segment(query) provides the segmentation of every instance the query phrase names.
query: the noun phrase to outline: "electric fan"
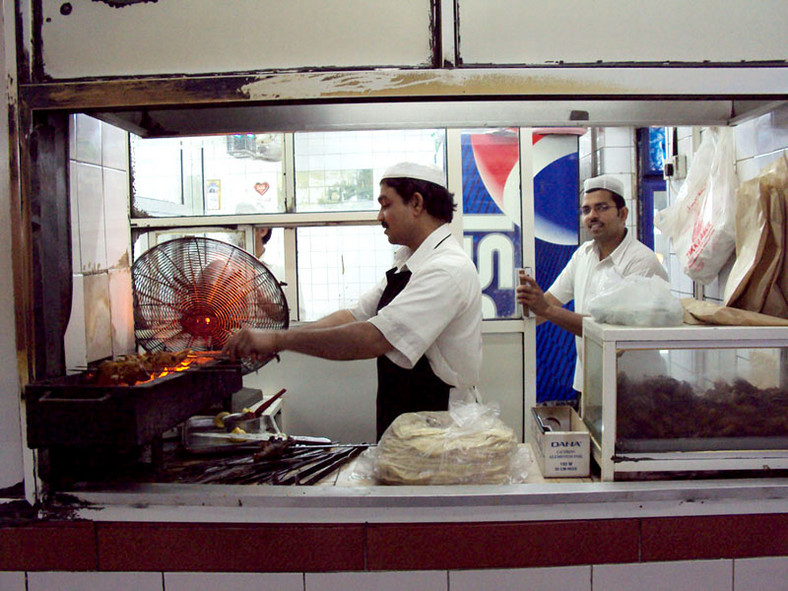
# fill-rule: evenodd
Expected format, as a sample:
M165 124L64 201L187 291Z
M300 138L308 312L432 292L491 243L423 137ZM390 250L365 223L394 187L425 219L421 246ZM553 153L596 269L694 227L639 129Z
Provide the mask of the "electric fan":
M289 321L289 309L279 282L264 264L242 249L218 240L200 237L185 237L167 241L153 247L139 257L132 267L135 331L138 344L148 352L192 350L203 351L220 350L233 334L242 328L277 329L287 328Z

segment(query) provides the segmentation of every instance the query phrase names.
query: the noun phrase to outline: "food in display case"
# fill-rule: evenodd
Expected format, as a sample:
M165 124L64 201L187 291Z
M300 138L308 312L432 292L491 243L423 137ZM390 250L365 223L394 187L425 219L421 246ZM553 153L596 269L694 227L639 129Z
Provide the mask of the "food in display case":
M617 375L617 449L625 447L628 440L693 438L691 439L765 437L788 436L788 390L781 388L759 389L745 379L738 378L730 382L719 380L706 390L697 392L689 382L665 376L651 377L638 381L632 380L624 372Z
M588 318L584 323L584 389L582 401L582 417L592 436L592 455L601 468L602 480L633 479L726 473L771 474L788 468L788 330L783 327L684 326L655 328L628 327L599 324Z

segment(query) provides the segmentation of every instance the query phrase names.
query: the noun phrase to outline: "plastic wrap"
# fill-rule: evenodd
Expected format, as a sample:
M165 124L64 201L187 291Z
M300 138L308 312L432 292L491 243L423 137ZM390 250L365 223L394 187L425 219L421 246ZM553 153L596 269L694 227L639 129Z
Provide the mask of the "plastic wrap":
M683 323L684 311L680 300L671 294L669 283L657 276L645 277L634 275L623 277L612 273L606 278L601 291L588 302L588 311L597 322L630 326L676 326Z
M377 446L364 452L356 463L356 476L360 478L372 478L383 484L421 485L482 484L503 484L523 482L533 461L529 449L519 445L513 431L499 419L497 407L478 403L451 403L449 411L427 411L400 415L383 434Z

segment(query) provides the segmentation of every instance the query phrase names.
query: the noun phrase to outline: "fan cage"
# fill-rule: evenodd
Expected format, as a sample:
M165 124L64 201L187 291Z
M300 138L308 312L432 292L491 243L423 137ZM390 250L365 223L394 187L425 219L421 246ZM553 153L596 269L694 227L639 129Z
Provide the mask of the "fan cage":
M142 254L132 267L134 317L136 342L148 352L192 350L199 351L219 351L240 328L272 329L288 328L289 309L279 282L265 265L243 249L222 241L203 237L182 237L158 244Z

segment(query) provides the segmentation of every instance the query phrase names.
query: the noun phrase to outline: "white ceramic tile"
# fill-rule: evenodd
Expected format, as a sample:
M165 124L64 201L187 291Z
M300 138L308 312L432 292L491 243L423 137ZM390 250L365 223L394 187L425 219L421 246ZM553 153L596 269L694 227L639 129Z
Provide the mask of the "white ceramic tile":
M64 336L65 358L67 371L81 371L87 364L87 347L85 325L84 276L76 273L72 278L72 295L71 316Z
M605 147L599 151L599 156L601 160L601 166L606 174L630 173L634 173L634 152L632 147Z
M163 591L162 574L153 572L30 572L27 574L28 580L28 591L127 591L131 588L135 591Z
M634 146L634 129L631 127L605 127L603 135L603 142L599 143L599 147L604 147L608 148L615 147L630 147Z
M579 159L579 178L581 183L586 179L592 177L593 167L593 160L590 154L583 156Z
M742 559L734 559L734 582L733 591L785 591L788 587L788 557L768 557L764 558Z
M100 165L102 156L101 143L101 121L83 114L78 114L76 118L76 148L73 158L81 162Z
M77 168L76 161L69 161L69 191L71 232L72 266L72 272L77 273L82 270L81 258L79 212L79 202L77 188Z
M122 129L103 122L102 121L101 126L102 142L101 140L102 152L102 166L122 171L128 171L128 133Z
M85 324L87 359L90 362L112 356L112 331L109 304L109 279L108 272L96 274L85 276L84 280L85 300Z
M103 173L103 189L105 213L106 248L106 259L109 268L124 267L130 267L130 226L128 212L129 195L128 174L122 171L104 168Z
M710 561L662 562L610 565L596 565L592 567L592 591L718 591L730 591L732 587L733 573L733 560Z
M757 155L756 128L756 120L750 120L739 125L734 128L735 151L737 161L753 157Z
M0 590L5 591L26 591L25 580L25 572L0 572Z
M304 591L303 575L299 573L270 573L266 574L256 573L164 573L164 586L167 591L261 591L265 590L288 591Z
M588 131L582 135L578 137L578 151L580 156L583 157L590 156L591 152L593 148L592 135L592 131Z
M530 591L591 591L591 566L577 566L575 567L538 568L527 569L449 571L449 586L452 591L474 591L490 589L506 590L523 589Z
M81 268L74 271L93 272L107 268L103 191L102 171L100 167L88 164L76 163L76 197L79 201L78 207L81 260Z
M109 270L109 297L112 334L112 341L113 357L133 353L135 349L132 284L130 268L122 268Z
M371 589L378 591L448 591L447 571L401 571L399 572L358 572L305 574L305 591L367 591Z

